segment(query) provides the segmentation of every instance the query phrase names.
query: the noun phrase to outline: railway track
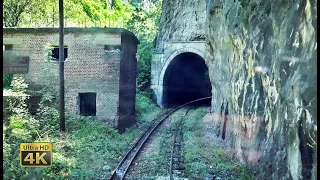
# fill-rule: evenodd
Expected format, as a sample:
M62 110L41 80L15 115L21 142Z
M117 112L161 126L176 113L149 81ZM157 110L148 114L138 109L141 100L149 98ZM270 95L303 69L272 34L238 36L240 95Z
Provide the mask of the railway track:
M170 161L170 171L169 169L170 176L170 180L177 179L181 178L182 180L185 175L184 159L183 150L184 145L183 134L183 128L184 118L188 113L190 110L189 108L186 112L176 124L174 131L174 137L171 150Z
M109 179L112 180L123 180L125 177L128 170L140 151L149 138L156 129L172 114L176 111L190 104L204 100L211 99L211 97L204 97L184 104L176 108L172 109L170 109L152 121L152 124L148 127L140 137L133 145L120 161L120 162L113 172Z

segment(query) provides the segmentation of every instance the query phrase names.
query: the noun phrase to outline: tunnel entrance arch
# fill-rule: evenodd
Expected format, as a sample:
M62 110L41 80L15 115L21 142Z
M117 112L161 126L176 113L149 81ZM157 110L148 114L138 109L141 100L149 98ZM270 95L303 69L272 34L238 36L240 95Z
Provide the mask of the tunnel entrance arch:
M194 52L182 52L177 54L168 61L166 63L165 67L161 73L160 77L162 88L162 106L167 107L174 107L196 99L211 96L211 85L208 73L208 69L206 64L204 58L198 54ZM199 105L205 105L210 106L210 100L196 104Z

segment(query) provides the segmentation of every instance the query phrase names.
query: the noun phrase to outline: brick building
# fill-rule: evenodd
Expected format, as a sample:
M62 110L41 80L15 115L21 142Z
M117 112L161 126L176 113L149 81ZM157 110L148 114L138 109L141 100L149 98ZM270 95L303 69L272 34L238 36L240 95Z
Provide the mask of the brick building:
M133 33L124 29L114 28L64 28L65 62L65 105L68 110L74 113L86 116L93 116L97 119L104 120L113 127L115 127L121 130L135 122L135 104L136 82L136 54L139 41ZM28 57L21 59L26 59L27 69L16 72L23 76L31 89L37 90L41 85L39 80L39 76L44 67L48 57L50 56L58 58L59 50L59 28L3 28L3 43L5 51L9 51L18 56ZM55 60L50 63L51 68L56 70L58 77L59 69L59 65ZM52 54L48 53L48 49L43 47L50 43L55 49L50 50Z

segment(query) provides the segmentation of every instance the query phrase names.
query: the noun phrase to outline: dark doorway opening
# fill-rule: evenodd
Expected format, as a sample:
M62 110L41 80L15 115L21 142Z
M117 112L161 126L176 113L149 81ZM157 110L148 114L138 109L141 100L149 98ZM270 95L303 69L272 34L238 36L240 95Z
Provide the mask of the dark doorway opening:
M80 115L87 116L96 116L96 93L79 93L80 107Z
M211 85L208 73L208 69L203 58L195 53L182 53L174 58L167 68L164 78L164 82L163 106L168 107L175 107L191 101L197 99L205 97L211 96ZM211 106L211 100L209 99L202 101L193 104L193 106Z

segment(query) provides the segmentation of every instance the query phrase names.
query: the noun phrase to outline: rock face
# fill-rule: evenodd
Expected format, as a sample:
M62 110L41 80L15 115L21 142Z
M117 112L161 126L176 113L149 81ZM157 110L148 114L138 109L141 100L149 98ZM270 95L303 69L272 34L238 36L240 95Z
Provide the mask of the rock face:
M272 1L254 0L209 0L205 2L201 0L164 0L156 51L161 54L164 48L163 43L169 41L190 41L201 38L204 32L206 43L205 61L208 67L212 90L211 117L216 123L216 132L233 149L241 162L245 163L252 168L256 179L316 179L317 137L317 102L316 89L317 80L316 55L317 45L316 39L317 27L317 0Z
M206 4L205 0L163 0L162 14L159 27L159 34L157 38L157 45L156 51L163 52L163 42L174 41L197 41L204 40L205 35L206 9Z
M154 94L154 99L160 107L165 104L163 103L165 87L164 78L168 68L172 61L175 61L176 57L183 53L190 53L198 55L204 60L206 48L205 37L206 8L206 4L205 0L163 0L163 10L160 22L159 33L157 38L155 52L152 59L151 66L151 88Z
M206 58L210 73L209 74L212 85L212 112L219 114L221 113L227 118L222 118L212 115L217 121L217 128L221 137L225 139L235 151L240 160L253 168L257 179L308 179L316 179L316 163L317 141L316 137L317 125L317 102L316 89L317 79L316 56L317 44L316 40L317 24L317 16L316 1L312 0L278 1L248 0L227 0L223 1L207 0L207 20L206 33L207 49Z

